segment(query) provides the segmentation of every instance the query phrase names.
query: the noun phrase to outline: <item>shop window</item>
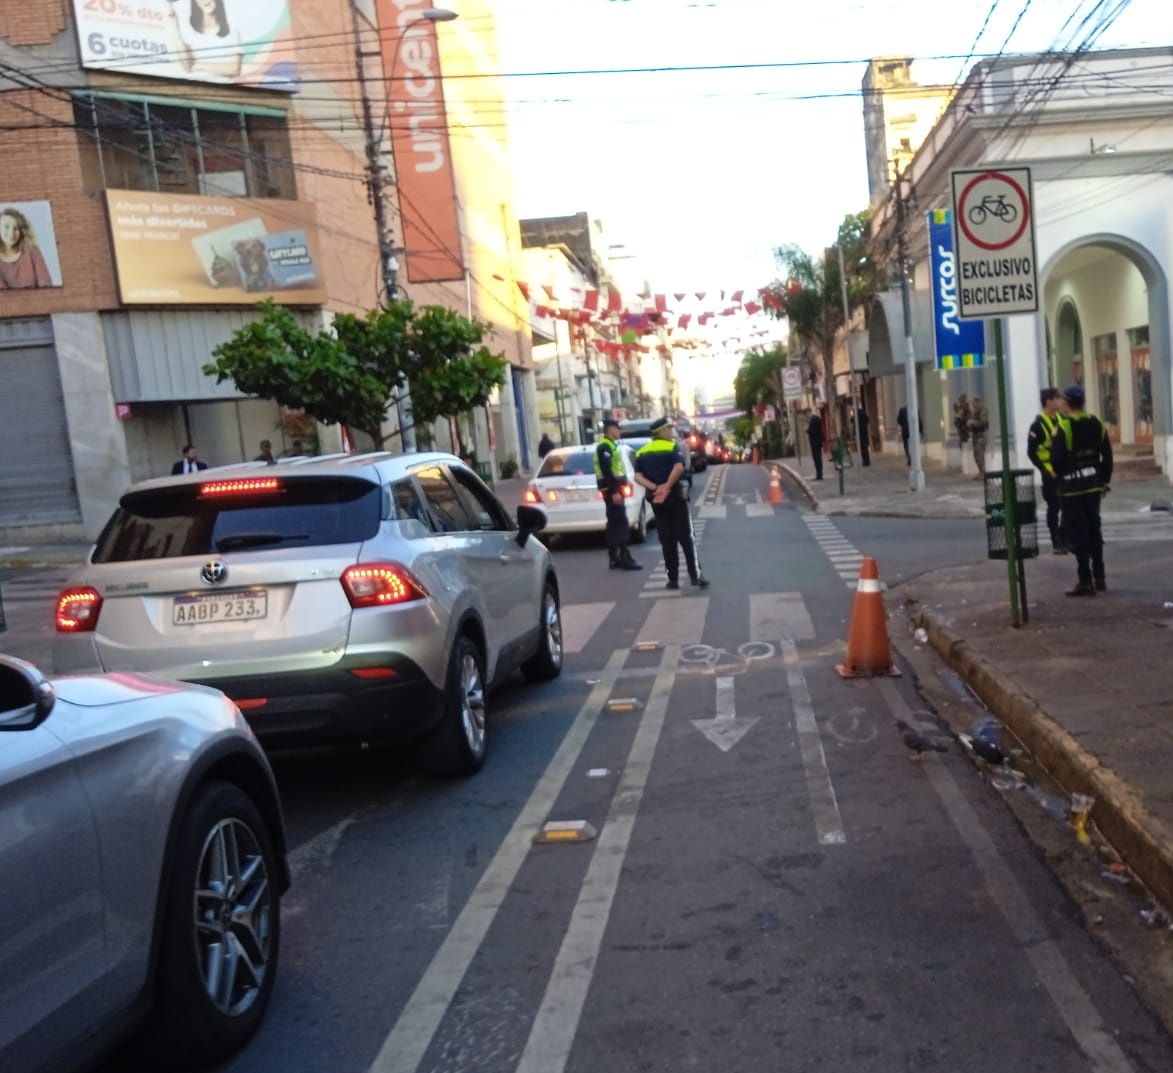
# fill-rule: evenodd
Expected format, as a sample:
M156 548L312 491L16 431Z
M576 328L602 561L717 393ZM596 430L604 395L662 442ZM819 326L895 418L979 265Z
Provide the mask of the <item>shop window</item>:
M296 193L286 117L165 102L153 98L129 99L79 93L73 100L86 190L118 189L205 195L295 199Z

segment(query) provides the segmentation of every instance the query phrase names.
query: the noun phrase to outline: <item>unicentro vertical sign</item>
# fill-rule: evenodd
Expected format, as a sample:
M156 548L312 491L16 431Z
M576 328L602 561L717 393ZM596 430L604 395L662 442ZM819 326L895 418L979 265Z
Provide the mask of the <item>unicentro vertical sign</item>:
M985 345L984 323L979 320L962 320L958 282L957 262L954 253L951 213L949 209L934 209L928 215L932 278L933 320L937 370L945 370L981 367L984 363Z
M423 0L377 0L383 72L390 112L391 137L408 281L418 283L461 280L465 277L454 175L436 27L424 14L433 7Z

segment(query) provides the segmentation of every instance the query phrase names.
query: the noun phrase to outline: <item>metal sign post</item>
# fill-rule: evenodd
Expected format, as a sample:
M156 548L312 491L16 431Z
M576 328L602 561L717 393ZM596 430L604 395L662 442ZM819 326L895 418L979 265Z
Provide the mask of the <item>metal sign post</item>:
M996 169L952 171L951 177L959 317L968 320L993 317L1001 443L1003 512L1006 537L1012 625L1018 628L1027 616L1024 564L1020 562L1016 491L1010 467L1006 382L1001 316L1038 311L1038 292L1030 168L1009 167ZM1018 605L1021 586L1022 608Z

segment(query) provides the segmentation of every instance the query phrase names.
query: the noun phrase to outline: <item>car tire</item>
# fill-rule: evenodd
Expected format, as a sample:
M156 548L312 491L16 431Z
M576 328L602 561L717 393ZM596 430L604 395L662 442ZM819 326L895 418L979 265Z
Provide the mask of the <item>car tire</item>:
M647 517L647 506L646 499L641 503L637 522L635 526L631 528L631 541L640 545L646 541L648 524Z
M540 638L539 647L535 654L522 664L521 669L526 679L531 682L552 680L561 674L563 663L563 631L558 592L553 583L547 580L543 593L540 616Z
M421 742L421 759L427 770L439 776L458 776L475 774L483 765L486 754L486 712L487 688L485 682L484 658L477 644L465 633L457 638L450 655L441 705L441 719Z
M247 793L231 783L213 780L197 790L180 825L172 859L171 875L162 907L163 919L154 984L154 1008L140 1049L160 1063L179 1066L201 1065L222 1060L239 1051L258 1030L272 995L277 970L280 930L279 864L266 823Z

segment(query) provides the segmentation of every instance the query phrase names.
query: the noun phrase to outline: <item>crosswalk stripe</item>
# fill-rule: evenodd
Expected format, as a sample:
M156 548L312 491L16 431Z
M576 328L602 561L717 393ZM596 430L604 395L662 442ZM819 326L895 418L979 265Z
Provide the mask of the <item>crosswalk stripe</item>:
M579 653L584 649L595 632L615 605L615 601L566 605L561 610L563 633L563 648L565 653Z

